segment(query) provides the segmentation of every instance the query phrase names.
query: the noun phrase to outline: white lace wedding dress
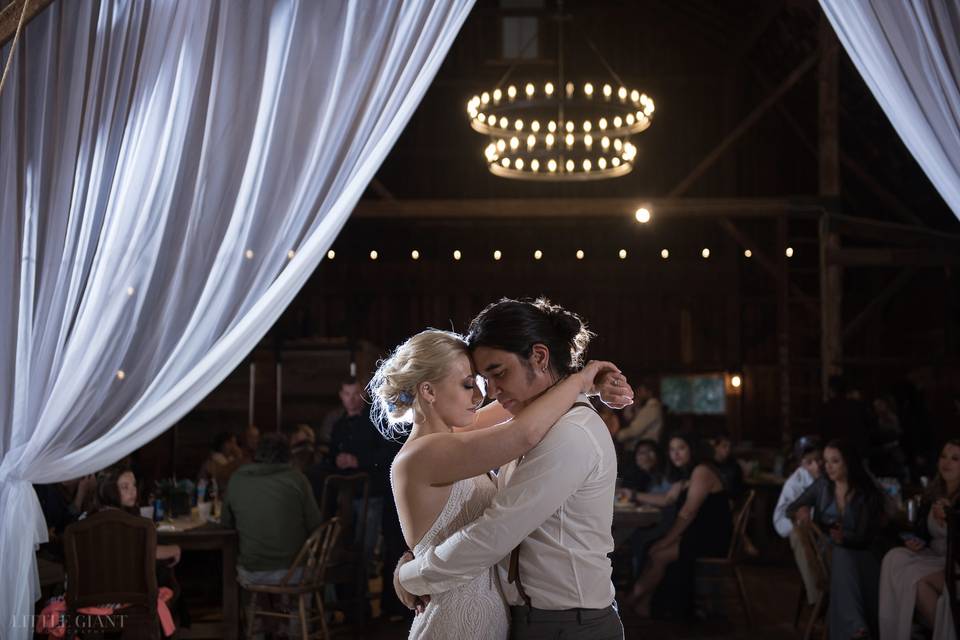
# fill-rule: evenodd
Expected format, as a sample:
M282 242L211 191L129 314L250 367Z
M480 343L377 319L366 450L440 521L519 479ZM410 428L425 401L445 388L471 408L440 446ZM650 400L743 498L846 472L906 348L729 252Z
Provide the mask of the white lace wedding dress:
M425 612L416 616L409 634L410 640L507 640L509 632L509 615L507 605L500 589L496 567L490 567L467 584L443 593L433 594ZM480 476L454 483L448 501L432 526L413 550L418 557L427 550L440 544L455 532L480 517L497 493L495 482L487 476Z

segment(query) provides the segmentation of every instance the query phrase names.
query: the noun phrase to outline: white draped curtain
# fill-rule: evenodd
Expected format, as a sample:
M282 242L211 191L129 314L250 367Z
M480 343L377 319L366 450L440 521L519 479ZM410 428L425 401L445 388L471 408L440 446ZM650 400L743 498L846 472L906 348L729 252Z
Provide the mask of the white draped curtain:
M173 425L237 366L280 315L320 261L422 97L466 17L474 0L111 0L58 0L27 26L0 102L0 628L2 638L27 638L38 584L33 551L48 535L32 484L62 481L100 470L148 442Z
M960 3L956 0L820 0L821 5L845 49L901 138L953 212L960 218Z

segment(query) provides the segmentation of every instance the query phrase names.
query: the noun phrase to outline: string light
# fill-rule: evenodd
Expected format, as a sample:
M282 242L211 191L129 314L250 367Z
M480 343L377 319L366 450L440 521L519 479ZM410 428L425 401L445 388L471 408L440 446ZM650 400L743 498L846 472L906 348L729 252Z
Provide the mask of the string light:
M501 251L496 249L493 253L494 260L500 261L499 260L501 259L502 255Z
M371 260L377 260L378 258L378 253L376 250L372 250L371 252L370 250L369 256Z
M627 255L627 251L624 249L620 249L618 253L619 257L621 260L626 259Z
M119 369L116 373L116 378L119 380L124 380L126 375L124 371Z
M414 249L411 253L411 258L414 260L418 260L420 257L420 253L418 250Z
M461 259L462 255L460 250L454 250L453 252L453 256L454 260L458 261Z
M741 387L742 381L741 376L737 375L733 375L731 378L731 386L735 388L737 388Z
M669 250L667 249L662 249L660 253L662 259L668 259L669 257Z
M710 249L708 248L704 248L701 252L701 254L704 259L708 259L710 256Z
M294 250L289 250L287 254L288 259L292 259L295 257L296 253Z
M535 260L540 260L542 257L542 251L538 249L539 250L535 250L534 255Z
M744 252L744 257L747 258L751 258L752 256L753 255L751 250L750 249L746 249Z
M579 261L583 259L585 255L583 250L579 249L578 249L576 253L576 257Z
M254 253L252 249L247 249L244 255L247 260L251 259L254 257Z
M785 253L786 257L791 259L794 255L794 249L791 247L787 247Z
M328 260L332 260L334 259L336 255L335 251L331 249L327 252L326 256Z
M134 287L130 286L129 286L126 291L128 297L132 297L134 295L135 291Z

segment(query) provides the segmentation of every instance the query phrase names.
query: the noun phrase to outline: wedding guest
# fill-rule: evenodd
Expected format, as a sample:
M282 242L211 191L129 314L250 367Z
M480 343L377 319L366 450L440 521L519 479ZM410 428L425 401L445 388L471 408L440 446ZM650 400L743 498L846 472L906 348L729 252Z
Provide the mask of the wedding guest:
M202 465L198 478L216 482L219 491L222 497L228 485L231 475L242 465L248 462L235 434L224 431L216 435L212 441L211 452Z
M47 525L49 542L41 546L42 551L59 561L63 561L62 536L65 528L74 522L85 512L91 510L96 490L96 478L93 474L80 478L53 484L33 485Z
M692 468L688 488L681 493L678 503L678 514L669 531L650 548L648 562L632 590L631 601L638 615L642 617L650 617L652 603L658 612L667 612L687 616L693 612L693 597L696 560L701 557L721 557L727 553L732 534L733 524L728 495L722 481L709 456L696 451L697 441L690 436L678 435L669 440L671 461L676 468Z
M824 475L804 491L786 510L798 525L814 521L829 537L831 548L831 576L828 616L829 637L836 639L867 638L877 636L878 590L882 539L880 534L886 520L883 498L878 486L866 470L857 449L845 440L831 440L824 449Z
M952 637L953 623L950 606L938 606L944 587L944 572L947 541L946 509L954 507L960 494L960 438L947 441L940 452L937 475L927 489L920 507L913 534L904 536L905 546L891 550L883 559L880 581L880 613L879 618L880 640L898 640L911 637L912 622L915 614L923 625L930 629L936 639Z
M315 445L316 437L312 428L306 424L298 424L288 430L291 453L291 462L295 468L306 474L316 461L316 456Z
M788 507L811 485L821 476L823 448L820 439L816 436L803 436L796 441L794 448L794 456L799 462L798 467L785 482L773 514L773 524L778 534L783 538L788 538L803 582L809 604L813 606L819 597L819 593L812 567L815 558L808 558L806 549L801 542L798 532L787 512Z
M665 494L671 485L660 466L656 440L641 440L636 444L632 462L625 464L620 474L622 480L621 487L635 493Z
M254 459L259 446L261 435L257 426L253 424L249 424L241 433L238 439L238 443L243 455L244 462L249 462Z
M624 417L628 422L628 426L619 430L616 435L616 441L621 444L626 452L632 452L640 440L649 439L659 442L663 425L663 413L662 404L653 394L654 383L644 382L637 386L634 397L634 404L624 410Z
M743 470L738 460L732 454L732 440L730 435L727 431L722 431L711 439L714 467L719 474L729 496L734 500L740 499L744 492L744 477Z

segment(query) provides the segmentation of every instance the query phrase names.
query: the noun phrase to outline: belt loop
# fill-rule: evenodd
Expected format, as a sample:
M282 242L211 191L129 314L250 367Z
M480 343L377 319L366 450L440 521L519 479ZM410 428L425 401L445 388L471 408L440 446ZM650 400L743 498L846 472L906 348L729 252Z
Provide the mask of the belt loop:
M577 619L578 625L582 625L583 624L582 615L582 609L578 608L577 611Z

